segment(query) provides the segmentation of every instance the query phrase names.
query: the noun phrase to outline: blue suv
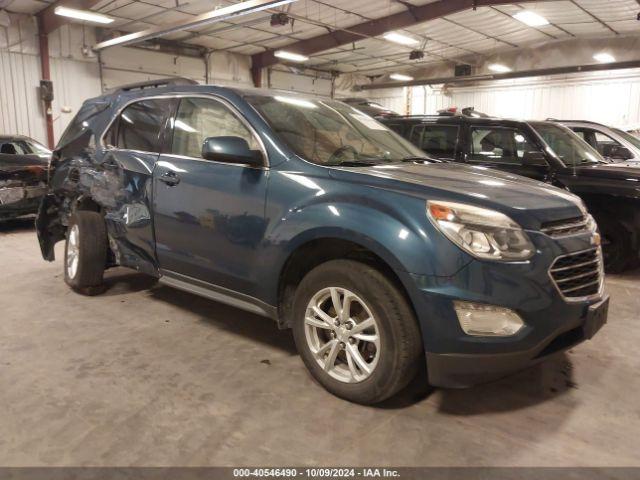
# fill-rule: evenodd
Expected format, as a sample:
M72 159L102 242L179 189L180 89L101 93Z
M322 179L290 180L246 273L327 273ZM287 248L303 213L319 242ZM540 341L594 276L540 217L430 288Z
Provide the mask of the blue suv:
M272 318L280 328L292 328L297 349L310 372L329 392L363 405L383 401L409 383L425 360L430 384L460 388L508 374L592 337L607 319L608 297L604 294L601 250L596 226L579 198L555 187L507 173L432 160L391 130L346 104L284 92L194 85L171 81L133 85L85 102L53 153L48 192L41 205L37 222L38 235L44 259L54 260L54 243L65 239L64 276L71 288L86 294L99 293L105 268L120 265L157 277L159 282Z

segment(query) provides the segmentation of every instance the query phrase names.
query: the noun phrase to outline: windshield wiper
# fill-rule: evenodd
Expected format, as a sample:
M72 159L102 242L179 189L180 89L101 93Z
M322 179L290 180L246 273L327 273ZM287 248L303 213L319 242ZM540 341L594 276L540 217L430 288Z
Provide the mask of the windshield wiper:
M425 157L419 156L406 156L408 157L403 157L400 161L408 163L413 162L429 162L442 163L445 161L443 160L437 159L424 156Z
M326 163L325 166L341 166L350 167L371 166L375 166L380 164L380 162L368 161L356 161L352 160L350 161L344 161L340 162Z

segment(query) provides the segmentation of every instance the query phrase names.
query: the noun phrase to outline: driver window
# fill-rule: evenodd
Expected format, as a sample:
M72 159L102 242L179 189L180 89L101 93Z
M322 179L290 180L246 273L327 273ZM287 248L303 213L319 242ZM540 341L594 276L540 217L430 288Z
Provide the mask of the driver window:
M600 154L606 157L610 157L612 155L612 151L614 147L619 147L622 145L612 138L605 134L600 132L595 132L595 138L596 148Z
M471 127L471 151L470 160L514 164L520 165L526 152L535 152L540 151L527 138L523 133L518 130L508 128L494 127Z
M260 148L256 138L234 113L219 101L205 98L183 98L180 102L177 114L173 122L173 138L171 151L173 154L197 158L201 158L202 146L207 137L231 136L241 137L246 140L251 150L259 150Z

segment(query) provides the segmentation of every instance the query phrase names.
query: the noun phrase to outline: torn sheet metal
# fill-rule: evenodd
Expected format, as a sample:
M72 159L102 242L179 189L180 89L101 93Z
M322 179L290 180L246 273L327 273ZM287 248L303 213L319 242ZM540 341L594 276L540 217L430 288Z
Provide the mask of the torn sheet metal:
M152 172L158 155L108 148L94 148L101 140L94 131L101 131L110 119L111 110L94 105L96 101L88 101L83 107L88 118L84 118L81 110L75 120L77 127L71 126L72 133L66 132L53 156L48 193L41 205L36 224L43 257L48 260L54 260L53 248L56 242L64 239L71 215L78 209L98 211L104 215L110 247L109 266L120 265L129 267L158 277L158 269L155 253L150 206L152 187Z

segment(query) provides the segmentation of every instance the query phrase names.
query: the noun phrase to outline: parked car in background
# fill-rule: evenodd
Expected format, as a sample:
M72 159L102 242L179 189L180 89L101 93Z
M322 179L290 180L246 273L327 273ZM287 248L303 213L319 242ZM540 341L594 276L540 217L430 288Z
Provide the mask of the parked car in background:
M602 234L605 262L608 272L619 272L637 264L640 250L640 168L632 162L609 163L594 149L565 126L551 122L528 122L495 118L479 118L461 114L447 115L398 117L382 120L385 124L435 158L459 162L481 168L493 168L547 182L565 189L581 197L596 220Z
M392 110L382 106L378 103L369 100L365 98L357 98L348 98L339 100L349 105L374 118L379 117L386 117L399 115Z
M274 319L281 328L292 328L297 349L310 372L328 391L354 402L381 402L408 384L425 358L429 381L435 385L459 387L506 375L592 337L607 319L608 297L604 292L599 239L594 223L579 197L549 185L500 172L432 160L382 124L344 103L275 91L174 84L156 88L130 86L84 103L54 152L49 193L42 203L36 226L44 259L53 260L53 244L65 239L64 281L82 293L101 284L105 268L120 264L153 275L163 283Z
M568 127L590 145L596 149L603 157L615 161L640 161L640 139L618 128L610 127L595 122L562 120L558 122Z
M8 219L36 213L41 199L46 192L47 173L51 152L33 139L23 136L13 135L11 136L0 136L0 221Z

